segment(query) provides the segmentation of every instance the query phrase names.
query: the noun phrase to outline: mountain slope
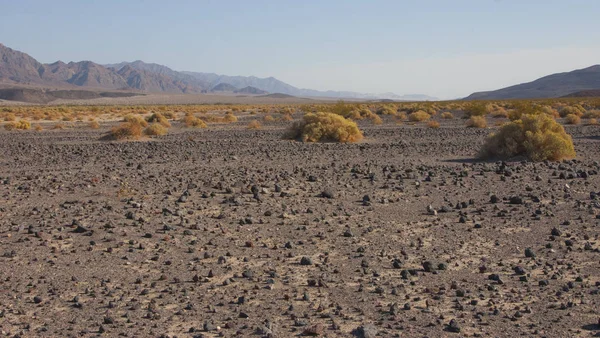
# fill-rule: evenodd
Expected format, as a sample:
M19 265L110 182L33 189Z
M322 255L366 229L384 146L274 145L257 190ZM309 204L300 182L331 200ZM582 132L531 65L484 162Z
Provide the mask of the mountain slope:
M560 73L549 75L528 83L524 83L493 91L481 92L473 93L465 99L470 100L514 99L537 98L550 98L561 97L576 92L580 91L600 88L600 65L596 65L587 68L576 70L570 72Z
M32 57L24 53L10 49L2 44L0 44L0 81L7 82L27 84L32 83L40 83L42 82L40 73L44 73L44 66Z

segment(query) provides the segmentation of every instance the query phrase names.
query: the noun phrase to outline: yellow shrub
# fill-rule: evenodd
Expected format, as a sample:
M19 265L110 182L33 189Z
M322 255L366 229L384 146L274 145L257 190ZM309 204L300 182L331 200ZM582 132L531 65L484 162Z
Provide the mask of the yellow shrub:
M490 135L480 152L480 156L484 158L500 158L505 159L522 155L533 161L551 160L556 161L568 158L572 158L576 155L571 136L566 133L563 127L552 118L544 114L536 115L523 115L521 119L513 121L502 126L498 133Z
M573 114L579 116L583 116L585 111L581 106L577 105L573 106L567 106L563 107L560 111L560 117L565 117L568 115Z
M4 121L9 122L15 121L16 119L16 115L13 113L9 113L5 115L4 120Z
M238 119L237 118L233 113L229 112L227 113L226 113L223 119L226 122L230 123L237 122Z
M168 120L163 114L159 113L154 113L146 119L147 122L154 123L158 123L162 125L163 127L170 128L171 126L170 122Z
M139 124L143 127L147 127L148 126L148 122L142 117L143 116L130 114L125 116L123 122L135 123Z
M143 127L140 123L130 122L126 122L112 128L110 134L113 138L118 140L121 139L137 139L141 137L142 133Z
M356 123L341 116L333 113L320 112L316 113L309 113L305 114L302 121L295 124L290 131L293 138L300 139L305 142L317 142L321 141L332 142L356 142L362 140L363 136Z
M427 126L430 128L436 129L440 127L440 123L436 121L432 120L428 122Z
M189 114L186 114L182 120L182 121L186 127L205 128L207 128L207 124L201 119L196 117L192 114L187 113Z
M8 123L4 126L6 130L27 130L31 128L31 125L29 121L24 120L20 120L16 122L10 122Z
M249 129L260 129L262 127L259 121L258 120L254 120L250 122L247 127Z
M274 116L269 115L265 115L263 119L264 119L265 122L272 122L276 120L272 117Z
M285 114L280 118L284 121L292 121L293 119L292 115L290 114Z
M571 124L575 125L580 123L581 122L581 118L577 115L573 114L568 114L565 118L565 120L567 124Z
M382 115L396 115L397 113L398 112L396 107L392 105L386 105L379 107L377 110L377 114Z
M151 124L144 130L144 134L148 136L159 136L166 135L167 133L167 128L162 124L158 122L155 122Z
M454 117L452 113L450 112L444 112L441 114L441 118L446 119L453 119Z
M487 122L485 116L471 116L467 122L466 125L471 128L486 128L487 126Z
M408 115L408 117L409 121L414 122L428 121L431 117L431 115L425 112L420 110L420 111L415 112Z
M598 120L594 118L590 118L592 119L589 119L588 124L589 125L598 125Z
M42 126L38 124L39 125L36 125L34 129L37 131L42 131L43 129L43 127Z
M583 116L583 118L596 118L594 119L600 118L600 110L589 110L591 111L587 111Z

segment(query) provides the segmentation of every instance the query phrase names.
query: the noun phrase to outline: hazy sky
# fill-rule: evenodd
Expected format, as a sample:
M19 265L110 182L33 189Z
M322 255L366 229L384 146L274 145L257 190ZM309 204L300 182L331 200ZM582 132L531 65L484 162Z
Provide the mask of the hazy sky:
M362 92L407 94L420 93L446 98L466 96L474 91L488 90L531 80L544 75L600 64L600 1L596 0L392 0L386 1L328 0L242 0L236 1L218 0L71 0L0 0L0 43L25 52L42 62L91 60L100 63L140 60L167 65L174 69L237 75L273 76L297 87L325 90L349 90Z

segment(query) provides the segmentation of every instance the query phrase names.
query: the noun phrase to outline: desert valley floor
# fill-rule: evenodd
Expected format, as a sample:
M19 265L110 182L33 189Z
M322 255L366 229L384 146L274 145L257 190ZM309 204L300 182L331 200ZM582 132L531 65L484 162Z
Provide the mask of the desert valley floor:
M0 332L8 337L276 337L315 336L340 337L587 337L600 335L600 128L596 126L565 126L574 139L577 159L563 162L485 162L474 159L489 130L465 128L462 119L444 121L439 129L384 121L382 125L360 122L366 139L356 144L305 143L283 139L288 122L269 122L258 130L247 130L248 116L235 123L211 125L208 129L188 130L174 123L169 135L137 141L107 141L102 138L113 124L104 122L98 130L80 127L57 130L0 131Z

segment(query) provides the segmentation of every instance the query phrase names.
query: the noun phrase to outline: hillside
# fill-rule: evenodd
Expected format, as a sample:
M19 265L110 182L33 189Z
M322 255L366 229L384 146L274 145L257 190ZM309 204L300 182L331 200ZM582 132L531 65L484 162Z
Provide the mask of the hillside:
M474 93L468 96L465 100L483 100L506 99L550 98L556 98L571 94L580 91L600 88L600 65L596 65L590 67L569 72L553 74L541 78L534 81L492 91Z
M88 61L72 62L66 63L59 61L49 64L43 64L27 54L17 51L0 44L0 84L38 86L42 86L72 90L78 89L111 90L130 90L148 92L181 94L196 93L206 93L217 88L216 92L223 91L238 91L243 94L254 94L279 93L299 97L311 97L361 99L426 100L436 99L423 95L400 96L393 93L377 94L368 94L346 91L321 91L310 89L300 89L277 79L273 77L261 78L253 76L231 76L208 73L176 71L162 65L140 61L103 65Z

